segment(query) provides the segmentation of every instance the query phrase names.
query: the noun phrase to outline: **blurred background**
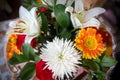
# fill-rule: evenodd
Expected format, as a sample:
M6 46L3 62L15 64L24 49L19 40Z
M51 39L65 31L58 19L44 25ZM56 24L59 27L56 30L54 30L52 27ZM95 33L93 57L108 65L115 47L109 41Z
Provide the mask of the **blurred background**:
M119 25L120 16L119 12L120 14L120 0L83 0L87 6L85 7L90 7L101 6L105 8L107 10L105 14L104 14L106 18L111 24L116 26L119 27L120 23ZM18 17L18 13L19 7L20 5L24 5L29 8L35 5L34 4L33 2L36 0L0 0L0 22L3 21L16 18Z

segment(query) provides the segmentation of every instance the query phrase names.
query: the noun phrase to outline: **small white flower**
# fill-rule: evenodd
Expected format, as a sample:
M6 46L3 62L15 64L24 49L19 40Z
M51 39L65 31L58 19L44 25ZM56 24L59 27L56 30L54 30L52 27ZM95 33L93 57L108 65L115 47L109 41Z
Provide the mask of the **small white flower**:
M77 65L82 63L78 61L81 60L81 54L74 48L73 43L73 42L66 40L60 39L56 37L55 38L53 41L54 42L46 42L48 43L44 46L46 47L41 48L41 56L40 56L42 60L46 62L46 64L47 64L45 68L48 67L49 70L52 70L53 74L53 78L54 78L57 79L55 78L61 79L63 80L65 75L66 75L67 78L73 77L72 73L76 72L76 71L79 66Z
M78 28L92 26L99 27L100 26L100 22L95 18L94 17L99 15L100 14L104 13L105 11L105 9L98 7L93 8L87 11L85 10L83 4L82 0L75 0L75 6L74 10L73 7L69 6L67 7L65 11L68 12L70 12L71 16L71 20L74 27L74 28Z
M12 29L14 33L19 34L26 34L27 35L25 41L26 42L30 43L32 39L38 36L40 32L40 28L41 24L42 20L41 22L41 17L38 18L36 14L36 7L34 7L29 11L25 8L22 6L20 6L19 13L19 19L16 21L11 21L9 24L9 25Z

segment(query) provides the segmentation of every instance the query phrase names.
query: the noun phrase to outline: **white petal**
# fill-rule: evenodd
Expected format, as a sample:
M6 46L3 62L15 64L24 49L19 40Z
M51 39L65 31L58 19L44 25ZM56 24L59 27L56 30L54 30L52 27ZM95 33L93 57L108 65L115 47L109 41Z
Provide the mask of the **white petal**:
M37 17L36 12L36 7L35 7L31 9L30 12L32 20L34 25L31 25L35 27L33 28L37 28L38 26L37 20L36 17L37 19L36 15Z
M82 0L75 0L75 11L78 12L82 12L80 11L84 10L83 4Z
M25 39L25 43L29 43L30 45L31 41L37 36L30 37L32 36L26 35Z
M65 5L66 1L67 0L57 0L57 4L61 4Z
M30 35L37 35L39 31L39 24L37 20L36 13L36 7L35 7L30 10L32 11L30 11L33 22L30 26Z
M35 19L36 19L36 7L33 7L30 11L31 16Z
M49 4L50 6L53 6L53 2L54 0L44 0L44 1L42 0L45 5L46 3ZM45 1L45 2L44 2Z
M17 21L12 21L9 23L9 27L13 28L16 27Z
M68 1L66 5L67 6L71 6L72 4L75 0L68 0Z
M28 25L31 25L33 21L33 18L32 18L30 13L27 9L22 6L21 6L19 10L19 16L21 20L26 21L24 22Z
M85 16L84 21L87 21L92 18L101 14L105 12L105 9L103 8L98 7L91 9L86 12L84 16Z
M72 16L73 8L74 7L69 6L65 8L65 13L68 12L70 12Z
M74 28L81 28L82 26L82 25L78 18L73 16L72 14L71 16L71 20Z
M100 24L100 23L97 19L93 18L91 19L85 23L83 23L83 27L92 27L90 26L94 27L99 28Z

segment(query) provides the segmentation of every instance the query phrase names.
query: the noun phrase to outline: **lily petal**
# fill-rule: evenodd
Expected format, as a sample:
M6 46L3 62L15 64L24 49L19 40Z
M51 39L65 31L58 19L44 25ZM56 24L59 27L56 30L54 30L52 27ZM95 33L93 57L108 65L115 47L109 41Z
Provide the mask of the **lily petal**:
M73 15L71 15L71 22L72 20L73 27L77 29L77 28L81 28L82 26L82 25L78 18Z
M10 29L11 28L14 28L16 26L17 22L18 21L11 21L9 24Z
M84 10L83 4L82 0L75 0L75 11L79 13L80 12L83 10Z
M71 6L75 0L68 0L67 4L65 5L67 6Z
M69 6L65 8L65 13L68 12L70 12L72 16L73 8L74 7Z
M36 15L36 7L35 7L33 8L32 8L30 12L33 19L33 23L34 24L30 25L30 35L34 35L33 36L38 34L39 32L39 26Z
M99 28L100 24L100 23L97 19L93 18L90 19L90 20L85 23L83 23L83 27L90 27L90 26L94 27Z
M43 0L45 1L42 0L43 4L46 4L47 2L48 5L53 6L54 1L53 3L54 0Z
M103 8L97 7L92 9L91 9L86 12L84 16L86 16L84 18L84 22L85 22L92 18L101 14L105 12L105 9Z
M22 6L21 6L19 10L19 16L21 20L26 21L24 22L28 25L30 25L34 22L32 20L34 19L32 18L30 13L27 9Z
M65 5L66 1L67 0L57 0L57 3L55 4L61 4Z

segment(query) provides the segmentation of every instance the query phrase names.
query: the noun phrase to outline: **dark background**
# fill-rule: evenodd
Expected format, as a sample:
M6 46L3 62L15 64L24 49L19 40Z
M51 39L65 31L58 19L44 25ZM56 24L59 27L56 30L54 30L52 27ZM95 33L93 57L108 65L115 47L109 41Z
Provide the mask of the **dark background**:
M9 19L13 19L19 16L18 15L19 6L23 4L23 0L0 0L0 21L8 20ZM103 7L107 10L105 14L106 19L108 19L108 20L111 24L116 26L119 27L120 27L119 20L120 22L120 0L108 0L103 4L102 8Z
M120 18L120 0L108 0L103 4L102 8L103 6L106 10L106 11L103 15L108 22L112 25L113 29L116 29L114 34L116 41L116 45L117 45L116 49L115 56L118 61L118 62L115 67L111 72L112 72L110 76L110 80L118 80L120 75L120 22L119 24ZM0 0L0 22L7 20L14 19L18 17L19 6L23 4L23 0Z

